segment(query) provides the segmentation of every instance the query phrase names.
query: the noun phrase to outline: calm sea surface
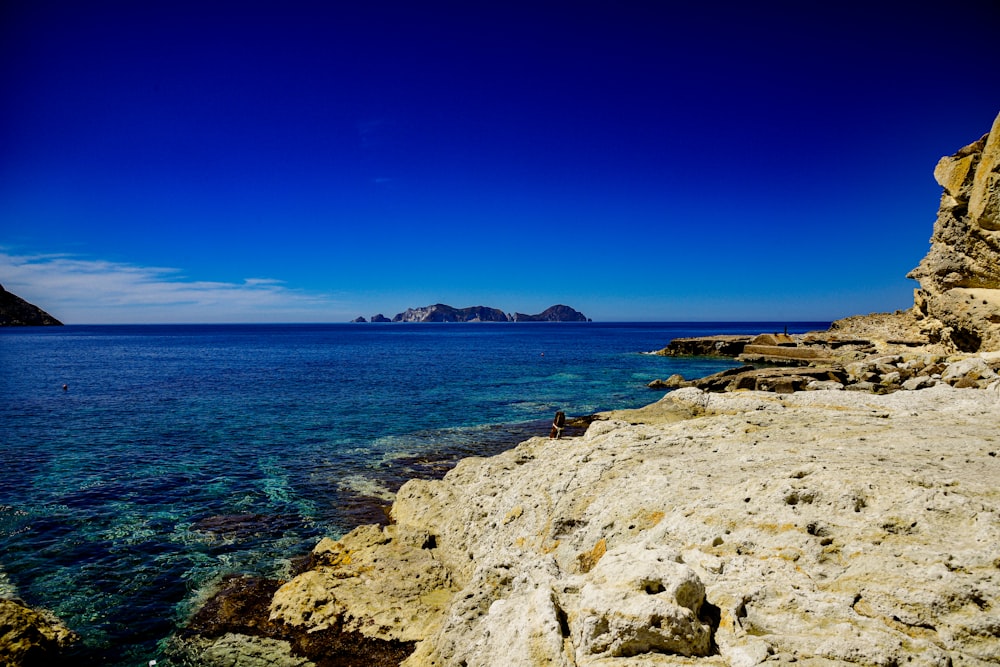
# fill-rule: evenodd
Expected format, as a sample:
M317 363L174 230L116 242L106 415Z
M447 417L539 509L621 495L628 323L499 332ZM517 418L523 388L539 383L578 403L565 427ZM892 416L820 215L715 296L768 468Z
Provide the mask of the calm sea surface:
M571 416L650 403L663 394L645 388L649 381L676 373L693 378L735 365L728 360L678 359L640 354L663 347L674 337L720 333L799 332L826 327L828 323L753 324L466 323L460 324L81 326L0 329L0 593L53 611L84 638L73 665L168 665L159 648L224 574L243 573L274 577L288 576L291 559L307 553L322 536L340 536L358 524L379 520L381 503L409 476L438 476L460 456L494 454L532 435L544 435L556 409Z

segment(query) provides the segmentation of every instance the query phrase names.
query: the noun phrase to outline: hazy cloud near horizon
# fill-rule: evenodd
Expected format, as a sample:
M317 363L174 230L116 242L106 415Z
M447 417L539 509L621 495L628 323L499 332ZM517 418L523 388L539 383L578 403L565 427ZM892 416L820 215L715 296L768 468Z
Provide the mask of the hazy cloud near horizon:
M146 267L99 259L87 259L64 254L38 255L20 255L0 250L0 283L7 290L34 304L67 323L245 322L331 321L343 319L342 306L331 295L309 293L288 288L279 280L257 277L245 279L239 283L188 279L179 269L167 267Z

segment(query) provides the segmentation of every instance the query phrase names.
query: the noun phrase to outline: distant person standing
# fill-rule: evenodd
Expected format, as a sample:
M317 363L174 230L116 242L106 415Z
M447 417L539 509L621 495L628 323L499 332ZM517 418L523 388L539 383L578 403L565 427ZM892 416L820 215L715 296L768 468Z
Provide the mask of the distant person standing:
M565 426L565 414L561 411L556 411L549 438L559 439Z

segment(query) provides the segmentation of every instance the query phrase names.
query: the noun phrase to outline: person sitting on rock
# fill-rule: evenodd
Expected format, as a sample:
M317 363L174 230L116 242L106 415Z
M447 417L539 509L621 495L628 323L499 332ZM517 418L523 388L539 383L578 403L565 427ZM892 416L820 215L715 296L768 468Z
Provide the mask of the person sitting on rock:
M549 438L559 439L565 426L565 413L561 411L556 411Z

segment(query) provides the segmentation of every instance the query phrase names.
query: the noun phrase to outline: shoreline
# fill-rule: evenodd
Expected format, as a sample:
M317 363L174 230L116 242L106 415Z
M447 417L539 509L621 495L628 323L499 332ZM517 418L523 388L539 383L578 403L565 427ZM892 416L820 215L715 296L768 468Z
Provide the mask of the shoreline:
M441 479L407 481L396 497L390 526L361 526L339 540L324 540L312 551L310 568L290 581L242 590L243 599L259 598L257 608L240 607L254 631L201 619L204 633L172 648L200 664L264 649L291 657L310 655L300 642L308 634L330 649L332 637L365 650L372 664L432 665L464 660L471 664L602 664L604 660L649 654L655 662L628 661L614 664L691 664L753 664L769 655L783 661L810 659L888 664L918 657L916 665L949 660L978 665L1000 659L1000 642L990 631L1000 620L1000 495L992 481L1000 478L999 442L992 432L1000 406L1000 384L985 390L940 387L881 395L831 390L777 394L754 391L716 394L692 388L678 390L620 420L612 412L581 436L555 441L536 436L497 456L465 458ZM642 586L629 578L636 566L645 572ZM330 665L317 652L307 664ZM658 622L663 632L637 636ZM603 633L588 620L606 618ZM972 528L955 535L955 524Z
M390 522L389 511L396 494L403 485L414 479L437 480L442 478L465 458L474 457L490 457L514 448L523 441L548 432L550 421L542 419L516 423L484 424L476 429L477 437L466 439L461 446L453 445L428 453L400 455L393 458L391 467L383 474L370 478L373 488L368 490L349 486L343 490L338 502L342 508L347 507L343 514L350 519L351 529L370 524L386 525ZM585 416L571 420L566 429L567 436L582 435L592 416Z

